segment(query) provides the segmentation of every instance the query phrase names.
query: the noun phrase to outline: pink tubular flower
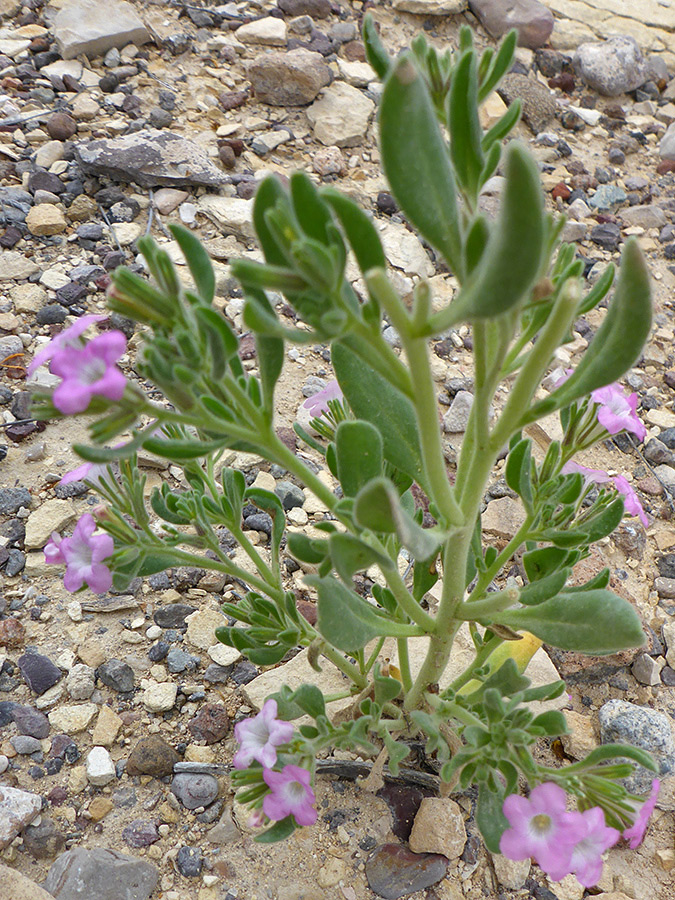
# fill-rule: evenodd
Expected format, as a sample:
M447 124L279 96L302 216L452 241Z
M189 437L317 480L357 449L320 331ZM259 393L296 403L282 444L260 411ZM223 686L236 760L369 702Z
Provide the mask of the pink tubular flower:
M58 563L67 565L63 584L69 592L78 591L85 583L96 593L103 593L112 586L112 573L101 561L112 555L114 548L113 538L107 534L94 535L96 524L91 514L85 514L79 520L70 538L63 538L55 531L44 549L46 563Z
M626 395L619 385L615 383L593 391L591 397L594 403L598 404L597 417L599 422L609 433L613 435L625 430L633 433L642 442L646 435L646 428L637 415L637 394L633 393Z
M115 364L126 350L126 339L122 331L111 331L98 336L82 348L71 347L58 349L52 358L50 371L63 379L54 391L52 400L56 408L66 416L85 411L94 395L102 395L111 400L120 400L126 387L126 378Z
M649 520L645 512L635 491L625 477L621 476L616 476L612 479L616 488L623 496L625 511L631 515L639 516L640 520L645 528L649 527Z
M329 410L328 401L333 400L343 400L343 394L336 379L332 379L324 389L315 394L310 397L303 403L303 407L309 409L311 416L317 418Z
M572 813L566 812L566 792L555 783L545 783L533 788L528 799L516 794L509 795L504 802L503 811L511 826L503 834L500 841L500 852L509 859L518 861L533 857L546 872L568 866L571 860L573 846L578 839L568 831Z
M651 815L655 808L660 787L660 782L657 778L652 781L652 788L649 797L645 802L638 806L636 804L636 815L632 826L624 830L622 834L623 838L629 841L629 845L631 849L637 848L641 843L644 837Z
M562 474L573 474L577 473L581 474L586 485L590 483L602 484L607 483L611 480L609 475L603 470L593 469L584 466L570 460L562 468Z
M270 768L276 763L277 757L276 747L289 741L292 737L294 729L292 723L277 719L277 702L273 699L267 699L258 715L235 724L235 737L241 746L235 755L233 761L234 767L238 769L247 768L254 759L266 767Z
M81 317L71 326L54 337L34 358L27 368L30 376L39 366L43 365L48 361L59 351L69 347L78 348L82 346L82 336L92 324L106 319L107 315L97 315L90 314Z
M66 473L61 479L59 484L64 485L77 481L87 480L93 483L98 481L105 471L106 466L102 464L86 463L86 462L78 467Z
M592 887L600 880L603 865L602 854L616 843L621 836L619 831L606 825L604 811L597 806L582 812L571 813L567 828L568 836L574 838L575 842L572 848L571 858L568 864L561 861L547 869L547 874L554 880L560 880L570 873L574 873L578 881L585 887Z
M281 773L271 769L263 769L263 778L272 791L263 798L263 811L272 821L279 821L290 815L294 816L296 823L301 826L314 825L318 815L316 810L312 805L315 801L315 795L311 787L311 775L307 770L295 765L290 764L283 767Z

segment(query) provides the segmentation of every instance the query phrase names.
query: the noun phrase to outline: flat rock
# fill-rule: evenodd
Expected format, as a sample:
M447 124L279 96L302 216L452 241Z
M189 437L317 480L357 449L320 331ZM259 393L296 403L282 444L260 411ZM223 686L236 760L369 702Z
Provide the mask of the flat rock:
M391 264L409 274L413 274L423 277L429 277L434 274L434 267L418 237L403 225L390 222L383 222L379 228L380 236L385 254Z
M263 103L274 106L305 106L313 101L321 89L330 84L332 75L321 54L301 48L297 48L286 53L278 52L267 53L251 61L247 67L247 74L258 100Z
M198 209L218 226L225 235L231 234L250 240L255 237L252 222L252 215L253 201L239 198L205 194L197 202Z
M23 677L33 692L38 695L42 695L59 681L62 677L63 673L47 656L33 652L22 654L17 663Z
M173 708L177 696L178 686L172 682L163 682L159 683L152 683L147 686L141 696L141 700L146 710L155 713L165 712Z
M121 729L123 724L122 720L112 708L104 704L100 711L92 733L92 741L95 746L109 747L113 745Z
M448 866L448 860L444 856L436 854L416 854L404 846L396 844L384 844L374 850L366 862L365 871L369 886L377 896L390 900L394 900L425 889L438 882L445 876Z
M25 549L29 550L42 548L50 539L52 532L60 532L75 520L76 514L71 502L67 500L52 499L45 502L30 514L26 523Z
M662 208L652 204L647 205L640 205L631 207L621 210L620 215L621 219L629 226L638 226L646 229L653 228L662 228L668 221Z
M48 714L48 718L51 726L55 730L69 735L78 733L85 730L92 722L98 711L98 707L92 703L82 703L82 704L67 706L61 706Z
M76 848L63 854L52 864L44 884L45 889L57 900L87 900L94 897L98 900L148 900L157 885L159 874L156 868L147 862L114 850Z
M483 516L483 529L487 532L502 538L508 539L512 538L525 519L525 512L520 502L510 497L496 498L489 502Z
M67 221L62 211L57 207L49 203L43 203L32 208L26 217L26 224L31 234L38 236L51 236L63 233L66 229L68 225Z
M225 625L226 621L222 612L214 609L202 609L191 614L186 618L187 626L186 638L189 645L201 650L208 650L214 643L216 629Z
M75 151L77 159L86 173L106 176L116 181L133 182L143 187L220 186L226 182L226 176L215 165L200 146L172 132L148 129L117 138L101 139L76 144Z
M468 7L468 0L393 0L393 8L398 11L407 12L422 15L447 15L458 14L465 11Z
M8 846L21 831L40 813L42 806L42 800L39 795L5 785L0 784L0 851Z
M675 744L669 717L662 712L625 701L614 699L605 703L599 711L599 717L602 743L619 743L630 744L651 753L658 767L657 778L672 774L675 769ZM636 766L634 771L625 781L627 789L632 793L643 794L649 791L654 774L641 766Z
M62 6L54 20L53 33L63 60L73 59L83 54L91 57L101 55L113 47L122 48L131 42L140 45L152 39L149 32L131 4L122 0L108 0L103 9L99 0L72 0Z
M39 267L33 260L28 258L22 253L11 250L4 250L0 252L0 282L20 280L26 279L35 274L39 271Z
M325 90L321 98L313 103L307 110L307 116L316 139L325 146L351 147L356 146L363 141L376 105L358 89L343 82L336 82Z
M3 896L3 900L54 900L53 896L42 889L39 885L16 870L0 864L0 883L2 886Z
M537 0L469 0L469 7L492 37L498 39L514 28L518 30L518 42L520 46L536 49L544 45L550 37L554 27L554 18L547 6Z
M246 44L256 44L260 45L282 47L286 45L287 33L287 27L284 19L269 16L241 25L236 31L236 38Z
M605 96L616 96L637 89L649 79L648 67L637 41L629 35L619 35L602 42L585 42L578 47L573 60L575 70L592 89Z

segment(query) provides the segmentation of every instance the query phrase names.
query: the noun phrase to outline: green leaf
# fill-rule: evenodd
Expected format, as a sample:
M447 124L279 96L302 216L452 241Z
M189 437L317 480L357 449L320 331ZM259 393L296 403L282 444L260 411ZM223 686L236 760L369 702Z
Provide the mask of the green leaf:
M534 550L530 550L523 555L523 565L528 579L531 583L555 571L566 563L569 553L561 548L549 547Z
M581 593L561 594L536 606L503 611L493 616L495 622L520 630L528 630L547 644L566 650L572 650L589 654L603 655L645 645L645 638L639 617L629 602L607 590L594 590Z
M278 177L270 175L259 184L255 196L253 207L253 222L256 234L266 260L270 265L286 267L290 261L284 250L275 238L266 218L266 213L278 206L283 209L287 210L290 216L290 200Z
M423 473L417 425L414 409L410 401L383 377L368 366L349 346L349 338L332 344L332 363L341 389L354 415L373 424L382 437L384 458L394 466L404 472L424 488L426 480Z
M518 599L521 604L528 606L533 606L550 599L560 593L565 586L571 570L566 568L550 574L527 585L520 591Z
M294 213L300 226L307 236L323 244L331 244L331 229L335 229L328 205L321 198L315 186L305 173L298 171L292 174L290 178L290 190Z
M513 28L505 36L496 55L492 57L491 64L485 77L481 78L478 99L481 104L497 86L503 77L510 69L513 61L517 44L518 32Z
M295 819L291 814L285 818L276 822L273 826L260 834L255 836L254 840L259 843L266 844L275 843L287 839L296 829Z
M357 537L353 535L342 533L332 534L329 541L331 558L336 572L347 585L351 584L352 577L356 572L364 570L376 563L382 566L392 565L390 558L379 553Z
M609 568L605 568L599 573L584 584L574 586L568 585L565 589L566 593L575 593L598 589L603 589L607 587L610 581L611 575Z
M420 527L412 516L404 509L397 491L393 484L387 478L377 478L370 481L357 495L354 509L357 522L362 526L376 532L389 533L395 532L401 542L416 560L426 560L437 551L441 540L439 535Z
M413 584L412 593L415 599L419 602L424 596L437 582L439 578L438 570L436 565L438 554L434 552L431 556L424 560L416 560L413 569Z
M179 245L187 263L201 299L209 305L213 302L216 284L214 270L209 256L199 239L188 229L178 224L172 224L167 227Z
M527 150L515 141L508 145L505 157L504 172L506 181L497 222L493 225L490 239L483 255L483 262L462 287L458 295L448 307L431 318L433 333L444 330L459 321L494 317L503 314L524 300L534 286L540 272L546 233L542 194L538 168Z
M287 546L289 551L298 560L314 565L318 565L324 560L328 553L328 542L314 539L310 539L307 535L297 532L289 532L287 539Z
M463 279L463 269L457 196L454 173L427 86L410 53L404 53L393 63L385 83L380 105L380 149L383 168L397 202L404 213L420 234L442 254L453 273Z
M197 323L206 339L210 349L212 370L215 378L220 378L224 375L228 361L237 355L238 349L238 339L234 332L221 313L212 308L202 306L195 309L195 316Z
M624 513L624 501L622 496L619 496L603 510L595 515L579 522L579 526L589 535L589 543L593 543L607 536L613 532L622 520Z
M504 790L498 792L492 791L484 782L479 785L478 801L476 811L476 823L484 839L486 845L491 852L497 854L501 851L499 846L502 834L510 826L503 812Z
M260 377L263 393L263 402L265 408L271 416L274 409L274 389L281 374L284 362L284 341L280 338L256 334L255 339Z
M376 227L360 206L343 194L332 188L323 188L320 195L328 202L337 216L344 230L360 269L363 274L374 268L386 269L387 265L386 257Z
M275 493L261 488L250 487L245 490L245 498L266 512L271 516L273 523L271 539L271 548L273 555L277 555L286 524L285 514L280 500Z
M624 244L617 286L603 322L572 375L546 399L534 405L526 415L522 424L533 421L546 414L570 405L575 400L586 396L594 390L618 380L638 359L650 331L652 311L650 281L648 269L637 242L633 237Z
M569 732L564 714L558 710L549 710L534 718L527 729L533 734L537 733L533 729L540 730L541 734L546 736L555 737Z
M384 731L382 736L384 744L389 756L388 767L391 772L394 776L398 776L400 763L410 754L410 747L407 746L395 740L388 731Z
M179 461L193 459L207 455L213 451L222 448L225 443L224 439L202 442L195 440L188 440L148 438L142 442L143 448L148 452L173 461Z
M385 78L393 61L385 49L380 40L372 15L369 12L364 18L362 34L365 47L367 60L378 76L382 80Z
M362 420L341 421L335 432L338 477L345 496L356 496L360 489L372 479L382 475L383 457L382 437L376 427L369 422Z
M376 664L373 675L374 697L375 702L381 706L397 698L400 694L403 688L402 684L399 680L392 677L382 675L379 664Z
M292 701L305 713L315 719L326 714L324 697L320 689L314 685L307 684L303 684L292 694Z
M505 114L484 134L482 141L483 152L487 152L494 144L499 142L505 138L515 126L520 117L522 104L519 99L512 103L509 107Z
M478 81L476 55L472 48L462 55L454 70L448 100L448 126L451 142L451 154L458 179L470 197L475 200L478 192L480 175L483 169L484 159L481 145L482 131L478 118ZM424 152L423 145L420 152Z
M318 614L317 629L324 638L340 650L350 653L360 649L373 639L382 636L407 636L411 634L410 627L394 622L354 592L331 576L323 578L309 574L305 579L306 583L316 588L318 595Z
M632 745L613 743L603 745L592 750L588 754L583 760L566 768L566 771L570 770L574 772L592 768L608 760L618 758L627 758L651 771L658 772L659 768L650 753Z
M533 500L531 478L531 441L528 437L519 441L510 451L506 461L505 478L508 486L520 496L527 510L531 510Z

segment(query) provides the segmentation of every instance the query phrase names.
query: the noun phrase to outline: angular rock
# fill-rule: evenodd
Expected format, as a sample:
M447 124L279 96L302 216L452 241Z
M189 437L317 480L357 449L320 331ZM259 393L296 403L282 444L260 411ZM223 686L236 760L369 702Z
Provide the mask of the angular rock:
M36 859L53 859L63 850L66 840L64 835L52 819L42 816L39 824L27 826L22 835L24 845L32 857Z
M366 862L365 871L369 886L377 895L385 900L394 900L424 889L438 882L445 876L448 866L448 859L438 854L415 854L404 846L395 844L384 844L374 850Z
M157 885L159 874L156 868L147 862L114 850L77 848L66 852L56 860L50 869L44 884L45 889L57 900L82 900L93 896L98 900L148 900Z
M374 103L359 90L343 82L336 82L325 90L324 95L307 109L307 116L316 139L325 146L350 147L357 146L364 138L375 107Z
M51 236L63 233L66 229L68 224L64 215L59 208L49 203L43 203L32 208L26 218L26 224L31 234L38 236Z
M41 695L58 682L62 677L63 673L48 657L37 653L25 653L18 659L17 664L26 682L34 693Z
M75 734L85 730L93 720L96 715L98 708L92 703L83 703L78 705L68 706L61 706L49 713L48 717L51 727L68 735Z
M117 715L111 707L106 705L102 706L92 733L92 741L95 746L109 747L113 745L123 725L122 719Z
M21 790L4 784L0 784L0 851L8 846L21 831L40 813L42 806L42 801L39 795Z
M208 704L200 709L199 713L189 722L188 729L196 740L203 740L207 744L212 744L221 740L227 735L229 728L229 718L224 704Z
M86 763L86 770L88 781L95 786L104 786L114 780L115 776L115 766L107 750L103 747L98 747L94 746L87 756Z
M422 799L409 839L409 848L416 853L439 853L451 860L459 857L463 851L467 839L461 807L449 798L426 797Z
M178 686L172 682L150 683L144 691L141 698L143 705L148 712L158 713L167 711L173 708L177 696Z
M474 399L473 394L467 391L459 391L456 394L448 411L444 416L443 421L443 430L450 433L457 433L464 432L467 426L470 413Z
M217 628L222 627L225 623L225 619L223 613L218 610L212 609L205 609L192 613L186 620L188 626L186 636L188 643L194 647L201 650L208 650L215 642L215 632Z
M138 819L132 821L128 826L123 829L122 836L123 840L130 846L137 849L149 846L159 840L160 836L157 827L154 823Z
M71 502L66 500L54 499L45 502L29 516L26 525L25 549L41 549L49 540L53 532L60 532L75 520L76 514Z
M616 699L604 703L599 712L602 743L619 743L630 744L651 753L658 767L657 778L671 774L675 769L675 743L669 718L665 714L653 709ZM630 792L639 794L648 793L655 774L640 766L636 766L635 771L624 782Z
M649 79L649 73L647 63L635 38L628 35L619 35L602 42L588 42L580 44L574 56L573 63L576 71L592 89L605 96L615 96L637 89Z
M140 739L129 756L126 767L126 773L131 776L138 775L149 775L156 778L160 778L171 774L175 763L180 760L179 754L157 734L150 734Z
M128 664L116 659L110 659L99 666L96 672L98 678L107 686L116 691L123 693L127 693L133 690L135 682L135 678L133 670Z
M63 6L54 19L53 32L63 60L74 59L83 53L90 57L102 55L113 47L122 48L131 42L140 45L152 39L150 34L131 4L122 0L108 0L103 11L100 0L72 0Z
M285 20L270 16L252 21L241 26L236 31L236 38L246 44L256 44L266 46L282 47L286 45L287 29Z
M252 240L255 236L252 223L252 215L253 201L240 198L206 194L199 199L197 204L200 211L215 223L226 235L230 234Z
M662 208L658 206L650 204L651 205L640 205L621 210L620 215L621 219L629 226L638 226L646 229L653 228L661 228L667 224L667 218Z
M512 538L525 520L525 513L522 504L509 496L491 500L488 504L483 516L483 529L487 532L506 539Z
M144 187L165 186L169 187L192 186L202 186L217 187L226 182L226 176L215 165L200 146L172 132L147 129L117 138L101 139L78 143L75 148L76 158L86 173L106 176L116 181L133 182Z
M86 700L90 698L95 689L95 674L94 669L84 664L76 664L69 671L66 681L66 688L71 698L75 700Z
M537 0L469 0L469 7L492 37L498 39L514 28L518 30L518 42L520 46L536 49L544 45L551 35L554 25L553 15L545 5Z
M277 0L277 4L280 9L289 16L297 17L306 15L315 18L328 18L332 13L330 0Z
M297 48L286 53L278 52L268 53L253 60L247 67L247 74L259 102L274 106L305 106L313 101L321 89L330 84L332 75L321 54L301 48Z
M22 253L11 250L4 250L0 252L0 282L20 280L26 279L35 274L39 271L39 267L33 260L28 258Z

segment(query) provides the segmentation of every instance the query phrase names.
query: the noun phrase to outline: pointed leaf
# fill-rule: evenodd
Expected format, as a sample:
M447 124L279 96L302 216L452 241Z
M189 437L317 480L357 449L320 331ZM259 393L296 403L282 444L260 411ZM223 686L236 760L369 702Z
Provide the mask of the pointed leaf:
M503 611L493 617L496 622L518 629L526 629L546 643L559 648L597 655L608 654L644 645L645 637L639 617L629 602L607 590L594 590L581 593L561 594L536 606Z
M215 295L215 276L211 260L203 245L193 233L183 226L177 224L173 224L168 226L171 233L179 245L187 263L201 299L207 304L211 304Z

